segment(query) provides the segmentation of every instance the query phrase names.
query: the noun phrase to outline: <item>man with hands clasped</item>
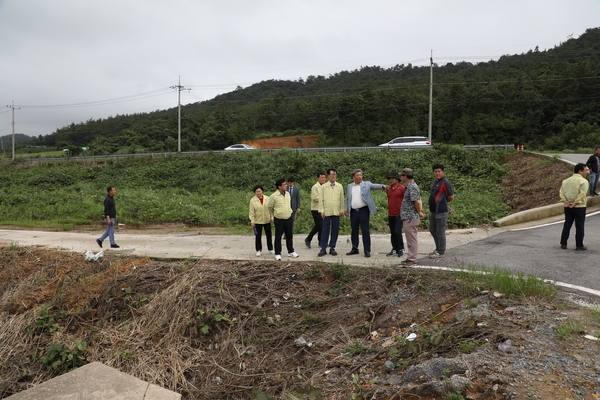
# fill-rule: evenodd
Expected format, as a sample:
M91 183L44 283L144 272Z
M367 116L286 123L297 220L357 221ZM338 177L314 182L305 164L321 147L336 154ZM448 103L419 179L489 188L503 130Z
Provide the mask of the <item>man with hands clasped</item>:
M564 208L565 220L560 241L561 249L567 249L567 243L573 222L575 222L576 232L575 238L577 251L587 250L583 243L587 201L587 192L590 184L586 178L589 173L589 169L584 163L580 163L574 166L574 174L569 178L563 180L559 193L561 201L564 203Z

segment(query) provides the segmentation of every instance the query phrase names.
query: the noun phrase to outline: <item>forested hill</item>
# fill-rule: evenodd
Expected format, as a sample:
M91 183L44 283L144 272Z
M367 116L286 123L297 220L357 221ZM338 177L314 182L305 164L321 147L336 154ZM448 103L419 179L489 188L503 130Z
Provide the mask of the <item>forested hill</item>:
M12 144L12 138L13 138L12 134L8 135L0 136L0 146L2 149L6 148L10 148ZM36 138L31 136L30 136L20 133L15 133L14 135L15 143L20 143L29 142Z
M464 62L434 67L433 108L433 142L470 144L487 143L525 143L531 148L549 147L556 149L596 146L600 141L600 28L593 28L546 51L533 49L523 54L502 56L499 60L475 64ZM397 136L426 134L428 125L429 89L429 66L415 67L409 64L385 68L374 66L336 73L328 77L314 76L294 81L269 80L219 96L211 100L182 107L182 150L219 149L242 140L286 134L319 133L320 145L377 145ZM97 155L119 151L172 151L176 150L177 112L176 108L144 114L124 115L67 126L41 139L39 144L62 147L70 145L87 146Z

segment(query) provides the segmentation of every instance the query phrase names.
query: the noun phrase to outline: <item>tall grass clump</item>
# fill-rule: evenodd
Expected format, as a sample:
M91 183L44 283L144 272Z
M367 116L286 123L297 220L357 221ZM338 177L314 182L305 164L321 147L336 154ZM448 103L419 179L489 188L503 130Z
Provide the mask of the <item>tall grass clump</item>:
M522 297L550 298L555 297L557 290L556 286L532 275L527 275L520 272L516 273L508 270L496 267L491 269L484 266L469 266L468 268L458 271L451 272L460 283L462 290L465 295L470 295L478 293L483 290L491 290L496 291L506 296Z

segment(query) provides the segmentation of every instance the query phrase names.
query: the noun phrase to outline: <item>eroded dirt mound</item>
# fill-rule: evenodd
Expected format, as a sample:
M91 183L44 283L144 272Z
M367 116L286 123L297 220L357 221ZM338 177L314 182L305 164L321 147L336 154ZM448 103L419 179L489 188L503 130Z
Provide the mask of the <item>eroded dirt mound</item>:
M559 192L562 181L573 174L573 167L555 158L522 152L518 152L509 155L504 159L502 164L506 169L507 175L501 185L503 189L503 201L511 207L514 212L531 209L560 202Z
M512 299L493 292L460 274L384 268L362 268L326 264L199 260L172 262L153 261L145 258L104 258L97 262L84 262L81 254L15 247L1 248L0 259L0 397L11 395L73 368L75 362L48 353L59 344L64 354L82 362L98 361L137 377L183 394L184 399L246 399L250 398L295 399L446 399L449 392L467 399L558 398L595 398L600 392L597 387L598 343L582 338L582 331L594 333L600 322L588 311L566 305L562 300ZM557 338L565 326L575 327L571 339L564 340Z
M267 149L272 148L276 149L279 148L307 148L316 147L317 141L317 135L294 135L296 136L278 137L243 141L243 143L251 145L256 148L263 148Z

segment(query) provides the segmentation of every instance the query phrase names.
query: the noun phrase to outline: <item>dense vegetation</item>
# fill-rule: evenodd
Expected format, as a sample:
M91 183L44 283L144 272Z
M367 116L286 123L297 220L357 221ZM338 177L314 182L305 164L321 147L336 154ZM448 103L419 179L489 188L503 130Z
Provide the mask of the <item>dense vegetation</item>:
M531 50L524 54L502 56L499 60L475 64L464 62L434 67L433 110L433 143L481 144L524 143L530 148L573 149L600 142L600 27L588 30L577 39L570 39L547 51ZM328 77L314 76L294 81L266 81L219 96L212 100L185 106L182 110L182 151L219 149L244 139L287 134L317 133L321 135L320 145L377 145L397 136L425 134L428 125L429 83L429 67L415 67L410 64L384 68L369 65L353 71L342 71ZM175 151L177 147L177 109L171 109L144 114L122 115L70 125L39 139L35 143L58 148L88 146L94 154L111 154L116 152Z
M303 210L297 218L296 228L297 232L308 232L312 224L309 208L310 190L316 179L316 173L331 167L337 168L339 181L344 184L350 183L350 172L358 166L364 170L365 179L378 183L387 183L387 173L410 166L426 200L432 178L431 167L434 162L443 162L447 167L447 176L452 180L457 193L449 223L450 227L463 227L475 224L487 223L507 214L510 207L503 205L499 185L505 173L498 161L504 151L466 150L456 146L437 146L428 150L333 153L307 153L289 150L266 154L256 151L230 154L180 155L163 158L146 157L121 159L101 165L84 165L80 163L65 161L56 166L27 166L22 163L7 164L0 178L0 224L11 224L23 226L45 226L67 229L100 221L103 210L102 203L107 185L117 186L117 206L120 221L130 226L156 222L178 222L201 226L240 226L243 232L248 233L248 202L253 195L252 188L255 184L263 184L268 195L273 192L275 179L295 175L301 189ZM380 212L371 220L375 230L387 231L387 198L382 190L373 194ZM343 230L347 231L348 219L342 219Z

